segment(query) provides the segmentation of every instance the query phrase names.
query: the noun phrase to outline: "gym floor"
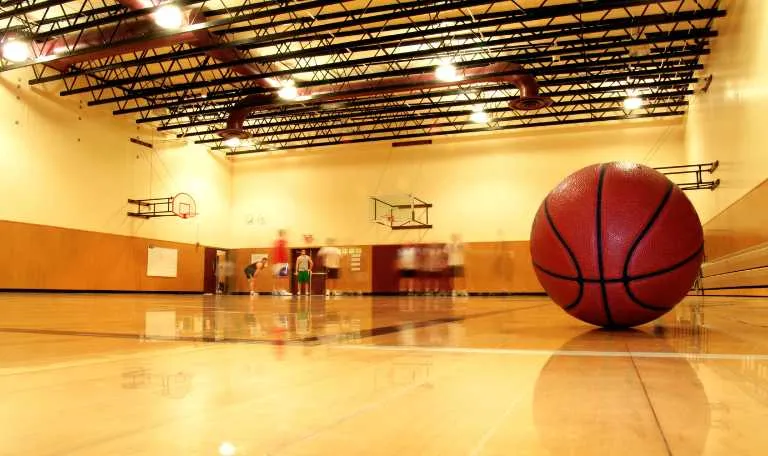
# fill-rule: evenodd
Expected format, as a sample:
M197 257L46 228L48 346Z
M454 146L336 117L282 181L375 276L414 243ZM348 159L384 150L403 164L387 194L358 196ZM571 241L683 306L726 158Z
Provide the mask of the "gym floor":
M768 410L768 323L764 298L690 297L659 321L628 332L600 331L571 318L544 297L508 298L399 298L341 297L332 299L229 296L6 294L0 313L0 414L4 426L0 454L69 455L325 455L329 454L554 455L632 454L647 455L763 455L768 451L768 434L763 429Z

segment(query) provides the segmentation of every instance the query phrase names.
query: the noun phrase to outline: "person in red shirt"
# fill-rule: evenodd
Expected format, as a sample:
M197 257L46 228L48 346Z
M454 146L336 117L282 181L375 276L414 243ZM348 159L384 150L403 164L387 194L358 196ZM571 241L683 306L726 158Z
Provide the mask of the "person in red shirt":
M285 237L287 232L281 229L278 233L278 238L274 243L272 255L273 263L273 274L274 278L273 285L273 294L283 296L290 295L288 289L289 267L289 254Z

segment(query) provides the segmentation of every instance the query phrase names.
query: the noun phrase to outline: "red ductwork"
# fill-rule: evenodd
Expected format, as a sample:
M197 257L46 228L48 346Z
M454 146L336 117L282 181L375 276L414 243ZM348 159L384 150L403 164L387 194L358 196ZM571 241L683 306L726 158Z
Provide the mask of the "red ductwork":
M501 62L491 65L466 69L460 72L461 80L454 82L445 82L437 79L434 73L393 78L388 79L383 85L369 82L362 82L344 85L338 84L302 89L298 89L299 99L309 99L313 105L360 97L408 92L416 90L455 86L468 86L479 83L498 82L502 83L506 82L519 88L519 98L509 103L511 108L517 110L538 110L550 105L552 100L538 94L538 85L532 75L522 72L522 67L515 63ZM245 121L252 112L290 103L280 100L276 93L252 95L244 99L231 111L226 128L217 133L224 139L234 138L245 139L251 136L243 127Z
M222 40L205 29L180 34L139 43L106 48L99 48L106 43L121 41L142 36L157 29L153 20L147 16L132 22L114 27L66 36L47 42L39 52L40 57L54 55L60 48L66 52L86 50L93 47L93 51L52 61L46 64L62 72L66 71L75 64L107 57L184 43L202 47L222 44ZM209 49L206 54L221 62L232 62L243 58L242 54L234 48ZM136 0L118 0L122 5L131 10L140 10L155 6L152 1ZM261 71L255 65L242 64L231 66L233 71L243 76L260 75ZM200 8L187 11L187 24L192 25L205 22L204 9ZM254 81L257 85L267 88L273 87L266 80L259 79ZM73 42L78 43L73 49L67 46Z

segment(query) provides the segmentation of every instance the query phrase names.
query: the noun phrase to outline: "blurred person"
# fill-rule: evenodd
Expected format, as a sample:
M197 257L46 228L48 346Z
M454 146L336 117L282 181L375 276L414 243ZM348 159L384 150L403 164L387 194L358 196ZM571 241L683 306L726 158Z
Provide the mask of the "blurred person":
M452 280L452 296L469 296L466 289L465 270L465 248L462 242L459 234L453 234L451 238L451 242L444 247L447 254L447 263L449 274Z
M268 257L265 256L257 262L249 264L244 270L245 275L249 283L250 296L256 296L257 294L255 290L255 282L256 278L268 265Z
M328 238L326 246L322 247L318 253L326 273L326 296L332 296L340 294L338 289L337 282L340 276L341 256L341 250L333 244L336 244L333 238Z
M441 286L440 279L445 268L443 258L444 248L437 244L429 244L423 248L424 289L425 293L437 295L441 292Z
M399 285L400 291L412 295L414 292L414 286L417 273L417 248L412 244L407 244L400 247L398 251L397 266L399 273Z
M287 246L286 235L286 231L282 229L278 231L278 238L274 243L272 256L273 260L273 294L285 296L290 295L288 291L289 263L289 254Z
M302 288L306 289L306 295L310 296L310 282L313 266L313 262L310 256L306 254L306 249L302 249L300 254L295 263L295 273L297 276L298 281L297 288L297 295L302 296Z

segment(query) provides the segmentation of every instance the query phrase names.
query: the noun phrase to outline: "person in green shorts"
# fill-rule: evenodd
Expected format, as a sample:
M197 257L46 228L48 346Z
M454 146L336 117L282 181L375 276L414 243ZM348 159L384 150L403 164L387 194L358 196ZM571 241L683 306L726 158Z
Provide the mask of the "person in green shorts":
M310 294L310 279L313 266L313 262L310 256L306 254L306 250L302 249L300 256L296 259L295 269L298 280L298 295L302 295L302 287L304 288L307 296Z

